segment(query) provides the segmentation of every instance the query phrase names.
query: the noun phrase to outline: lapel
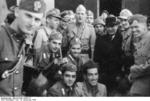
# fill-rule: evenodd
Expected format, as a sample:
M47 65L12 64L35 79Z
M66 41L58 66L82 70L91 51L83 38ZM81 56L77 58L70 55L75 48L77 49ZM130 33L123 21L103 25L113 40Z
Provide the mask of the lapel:
M77 26L75 25L72 31L73 35L77 36L78 35L77 30Z
M77 66L78 64L74 58L69 54L68 57L71 62L72 63Z

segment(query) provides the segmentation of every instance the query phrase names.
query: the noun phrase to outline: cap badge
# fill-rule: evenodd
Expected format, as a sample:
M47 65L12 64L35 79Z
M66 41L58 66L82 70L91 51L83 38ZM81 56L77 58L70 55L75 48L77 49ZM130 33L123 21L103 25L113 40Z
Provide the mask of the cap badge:
M34 4L34 10L36 11L40 11L38 10L42 7L41 2L37 1L35 1Z

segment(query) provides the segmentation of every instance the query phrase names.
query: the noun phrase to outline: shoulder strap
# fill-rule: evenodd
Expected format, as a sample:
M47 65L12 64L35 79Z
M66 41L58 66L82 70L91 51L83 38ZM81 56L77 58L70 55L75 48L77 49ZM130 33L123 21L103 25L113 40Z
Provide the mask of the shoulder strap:
M25 41L23 41L23 42L20 49L19 50L19 51L17 55L18 59L13 67L9 70L7 70L9 74L10 75L14 73L19 67L18 65L20 64L23 58L22 53L24 50L26 43L25 45ZM7 33L7 34L11 34L8 29L4 26L2 26Z
M47 37L49 38L49 35L45 27L43 28L45 32Z

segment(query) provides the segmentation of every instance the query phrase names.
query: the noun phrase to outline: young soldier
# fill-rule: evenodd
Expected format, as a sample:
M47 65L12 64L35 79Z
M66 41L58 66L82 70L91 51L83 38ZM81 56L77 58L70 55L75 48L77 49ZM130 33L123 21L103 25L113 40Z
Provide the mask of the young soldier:
M60 21L61 17L60 18L60 13L59 9L55 9L57 8L50 10L49 10L46 15L46 24L39 29L35 34L35 37L33 41L34 41L34 49L38 49L42 47L42 44L47 44L49 38L52 31L57 31Z
M78 95L75 89L76 84L75 86L76 75L77 67L74 65L70 63L66 63L68 64L64 64L62 67L62 80L57 82L57 83L52 86L48 91L48 96L76 96Z
M41 46L43 47L37 50L36 51L34 59L34 63L35 69L39 71L38 76L37 74L33 74L34 79L33 79L29 85L27 93L28 96L43 96L43 93L48 87L53 85L59 78L56 78L60 75L57 75L59 70L60 61L59 60L61 59L61 55L60 51L62 40L62 35L60 33L56 32L52 32L50 36L48 44Z
M44 15L45 9L45 3L41 0L22 0L20 3L19 7L16 9L15 10L15 20L10 25L3 26L0 31L0 74L1 78L0 83L0 96L20 96L22 95L21 88L22 90L23 76L23 67L25 60L25 53L24 49L25 45L24 39L25 41L26 36L33 34L36 29L41 25L41 21ZM11 71L13 67L15 71L11 72Z

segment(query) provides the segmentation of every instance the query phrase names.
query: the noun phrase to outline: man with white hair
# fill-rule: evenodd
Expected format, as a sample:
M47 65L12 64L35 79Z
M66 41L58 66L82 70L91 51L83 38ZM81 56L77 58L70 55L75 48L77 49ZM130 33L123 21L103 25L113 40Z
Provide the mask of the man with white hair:
M81 53L83 61L85 62L90 58L88 57L93 58L93 54L94 50L95 42L96 37L94 29L92 25L86 23L86 9L83 5L79 5L76 10L76 23L74 24L69 25L68 31L69 39L71 39L75 37L77 37L81 40L82 44L81 47L82 45L82 51Z

